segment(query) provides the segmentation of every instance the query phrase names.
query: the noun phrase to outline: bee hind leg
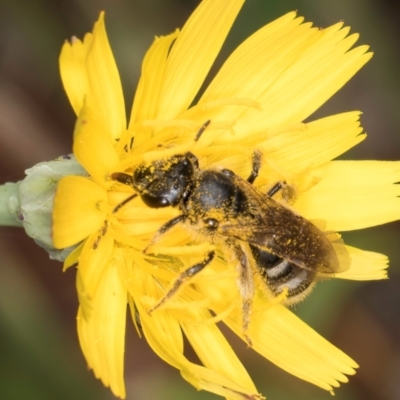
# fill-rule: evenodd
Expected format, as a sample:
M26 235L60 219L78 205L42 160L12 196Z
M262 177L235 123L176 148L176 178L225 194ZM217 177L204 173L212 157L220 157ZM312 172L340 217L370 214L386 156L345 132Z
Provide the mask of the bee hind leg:
M188 281L194 276L205 268L209 264L210 264L213 259L215 255L215 251L210 251L202 262L196 264L190 267L184 271L179 275L175 281L172 286L161 300L147 312L149 315L161 306L175 294L184 283Z
M242 301L242 327L244 338L250 347L252 346L252 342L247 333L248 328L250 323L250 319L253 299L254 295L254 282L253 273L248 256L241 246L236 243L233 247L238 263L239 276L238 277L238 286Z

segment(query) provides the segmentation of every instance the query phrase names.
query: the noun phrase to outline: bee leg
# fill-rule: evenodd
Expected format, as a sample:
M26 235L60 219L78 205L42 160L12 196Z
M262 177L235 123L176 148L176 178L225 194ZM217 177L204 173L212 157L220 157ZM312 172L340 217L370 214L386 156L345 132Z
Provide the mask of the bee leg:
M149 244L144 248L142 252L146 254L149 247L155 243L160 237L173 227L179 223L185 220L186 217L182 214L167 221L164 225L163 224L152 238Z
M274 186L267 191L267 195L271 197L272 197L278 192L283 189L283 188L286 184L286 182L284 181L278 181Z
M262 154L260 150L255 150L253 154L252 163L252 170L247 180L250 184L253 184L258 175L261 165L261 158Z
M248 329L250 321L251 310L254 293L254 281L252 269L248 258L246 253L241 246L236 244L234 246L234 250L236 257L239 262L239 269L238 286L239 290L242 300L242 326L244 337L247 342L249 346L252 346L252 340L247 336L246 332Z
M247 180L250 184L253 184L256 178L258 177L259 171L261 167L261 160L262 154L260 150L255 150L253 154L252 163L252 170ZM286 182L284 181L278 181L273 187L268 190L267 195L271 197L281 190L286 186Z
M150 314L162 305L176 293L183 284L189 280L198 273L202 271L213 259L215 255L215 251L210 251L202 262L196 264L187 269L180 274L166 294L158 303L149 310L148 309L148 314Z
M211 122L211 120L209 120L205 122L201 127L195 137L194 141L197 142L200 138L205 130Z

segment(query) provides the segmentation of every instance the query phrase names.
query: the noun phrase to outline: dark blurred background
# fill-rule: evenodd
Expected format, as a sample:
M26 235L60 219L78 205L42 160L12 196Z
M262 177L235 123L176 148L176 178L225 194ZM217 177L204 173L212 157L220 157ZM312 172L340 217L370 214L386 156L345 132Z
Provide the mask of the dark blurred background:
M128 109L138 80L142 57L156 35L166 35L181 26L199 2L195 0L0 0L0 183L24 178L24 170L38 163L70 152L75 117L64 93L59 76L58 57L63 41L74 35L81 37L91 29L101 10L106 10L106 22L110 40L122 77ZM77 307L74 270L62 274L62 264L52 260L19 229L2 227L0 234L0 399L22 400L113 399L112 395L87 368L77 340L75 319ZM391 262L389 281L373 282L331 281L320 284L309 298L294 311L318 331L362 365L357 375L335 392L338 400L400 400L400 254L398 250L400 239L399 222L362 231L349 233L344 236L348 244L389 255ZM318 26L325 27L342 20L362 35L359 44L369 44L375 53L374 57L347 86L317 112L313 118L350 110L363 110L362 123L370 137L342 158L393 160L400 159L399 70L400 2L392 0L278 0L247 0L223 51L226 55L246 37L263 25L289 11L295 10ZM157 358L128 323L126 359L126 379L128 399L143 400L217 399L213 394L197 391L181 379L179 373ZM254 353L228 333L236 350L254 379L260 392L272 400L301 399L331 399L330 394L289 375Z

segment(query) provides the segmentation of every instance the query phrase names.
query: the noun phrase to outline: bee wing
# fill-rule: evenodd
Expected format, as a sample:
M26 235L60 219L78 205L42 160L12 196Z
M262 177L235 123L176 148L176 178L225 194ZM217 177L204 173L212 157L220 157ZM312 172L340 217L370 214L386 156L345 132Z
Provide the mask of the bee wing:
M315 231L307 224L303 224L306 226L297 226L292 223L290 227L282 226L276 226L272 232L261 230L255 231L252 242L259 247L268 251L302 268L320 272L326 274L330 274L341 271L341 269L338 257L332 245L323 233L319 231Z
M233 223L229 221L222 224L221 229L225 234L247 242L276 255L302 268L327 274L338 272L347 269L348 265L342 266L332 244L326 235L312 223L274 200L269 196L260 192L241 178L239 183L246 193L251 216L245 216Z

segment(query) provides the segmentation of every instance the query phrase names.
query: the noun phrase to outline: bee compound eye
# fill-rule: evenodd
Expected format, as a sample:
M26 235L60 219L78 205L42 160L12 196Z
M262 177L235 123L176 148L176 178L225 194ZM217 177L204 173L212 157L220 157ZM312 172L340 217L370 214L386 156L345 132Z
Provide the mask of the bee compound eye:
M204 222L207 228L211 230L215 230L218 226L218 221L216 219L212 218L207 218L209 219L205 219Z
M142 194L141 197L144 203L148 206L152 208L160 208L169 206L171 203L168 198L167 198L163 196L154 196L147 194Z

